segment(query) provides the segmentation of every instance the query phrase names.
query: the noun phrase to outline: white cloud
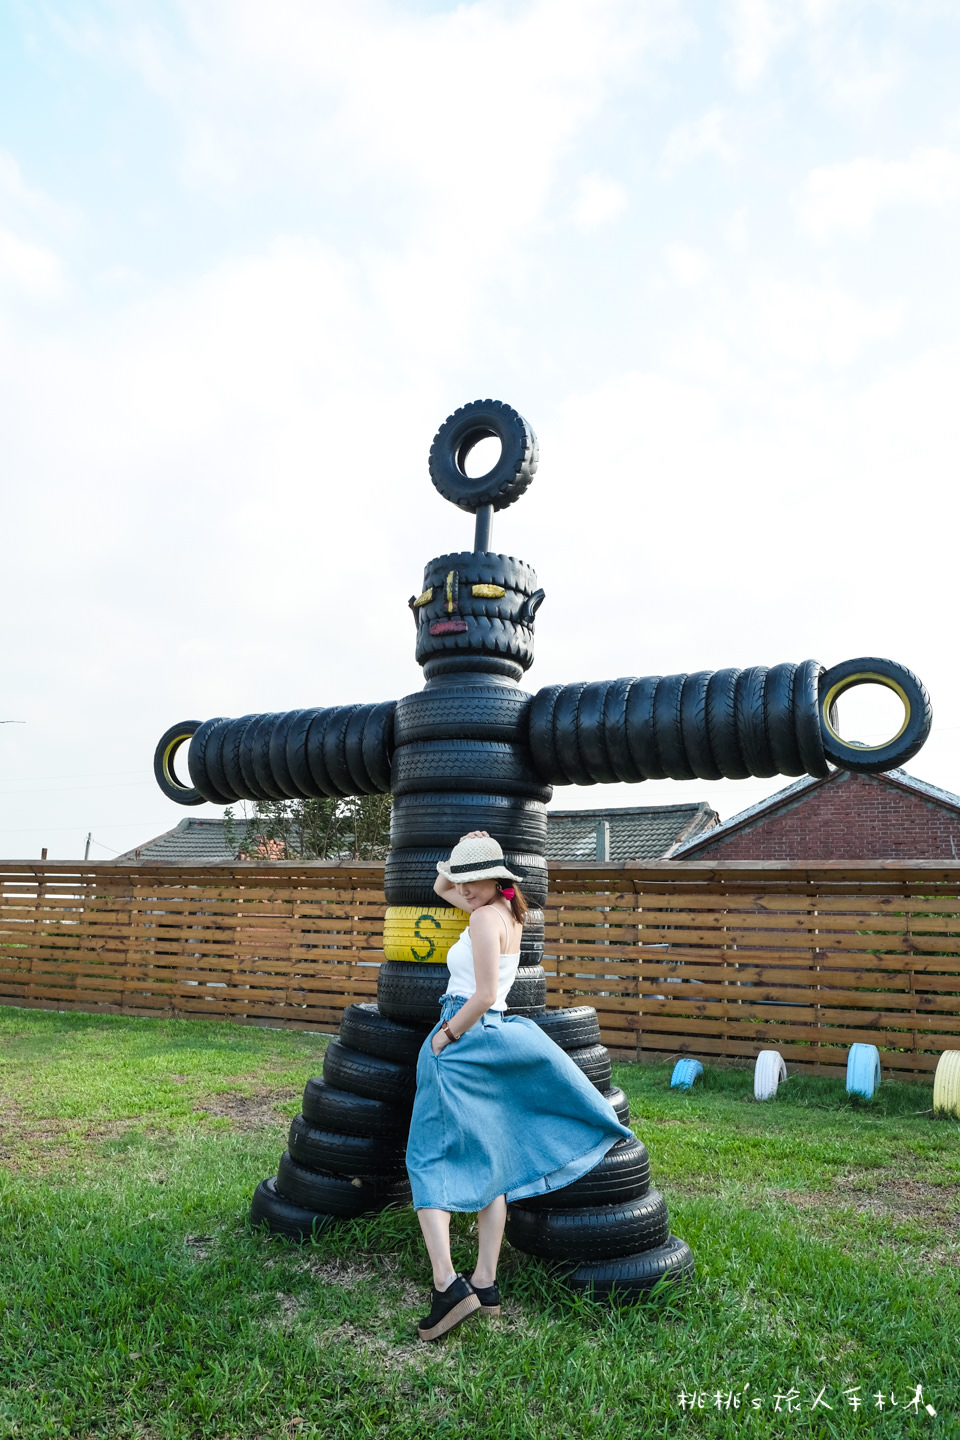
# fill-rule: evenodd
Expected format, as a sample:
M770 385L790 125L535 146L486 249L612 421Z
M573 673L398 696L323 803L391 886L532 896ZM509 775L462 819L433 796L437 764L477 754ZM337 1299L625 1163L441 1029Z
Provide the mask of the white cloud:
M707 274L708 266L706 258L699 250L681 243L677 243L666 246L665 258L672 277L680 286L691 287L700 284Z
M726 9L726 25L731 37L731 46L727 57L736 84L742 88L748 88L759 80L773 56L795 31L798 17L795 6L778 3L773 0L731 0Z
M679 125L670 132L664 147L662 161L664 172L670 173L704 156L715 156L729 164L737 158L737 150L724 134L729 120L727 112L716 106L696 120Z
M5 227L0 226L0 288L10 290L32 299L51 300L60 294L63 284L62 266L58 256L46 247L24 240Z
M793 203L804 230L821 241L837 231L868 232L878 211L885 207L916 204L938 207L951 203L960 192L960 156L946 148L930 148L916 151L907 160L889 161L864 157L811 171Z
M621 183L608 176L593 174L581 178L573 214L577 227L586 232L591 232L615 221L627 206L627 191Z
M833 369L845 367L858 357L870 341L889 337L897 331L901 317L901 307L894 303L877 306L866 305L837 288L782 282L769 282L757 287L752 298L752 329L758 349L758 360L770 360L804 368L823 366Z

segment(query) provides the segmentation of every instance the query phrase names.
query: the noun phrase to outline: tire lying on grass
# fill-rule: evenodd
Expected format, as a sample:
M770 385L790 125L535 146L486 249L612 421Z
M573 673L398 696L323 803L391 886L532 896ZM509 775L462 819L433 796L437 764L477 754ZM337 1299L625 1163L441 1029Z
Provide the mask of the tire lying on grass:
M320 1233L334 1223L338 1217L324 1213L320 1213L292 1202L277 1191L275 1178L271 1177L261 1182L254 1193L250 1214L251 1225L266 1224L271 1232L283 1235L290 1239L305 1240Z
M564 1208L555 1207L535 1208L521 1202L509 1205L505 1232L511 1246L541 1258L581 1261L627 1256L665 1244L669 1231L667 1206L661 1194L654 1188L644 1195L617 1205Z
M310 1126L300 1114L292 1120L288 1141L288 1150L293 1160L309 1169L342 1176L378 1175L404 1172L404 1134L392 1137L344 1134Z
M531 1197L521 1203L529 1209L560 1208L586 1208L619 1203L635 1199L649 1191L650 1179L649 1157L644 1143L635 1137L618 1141L593 1169L572 1184L547 1195Z
M679 1287L691 1284L695 1273L693 1256L686 1242L670 1235L664 1244L639 1253L618 1258L583 1263L572 1269L560 1266L559 1273L565 1284L577 1292L590 1294L595 1297L621 1298L627 1303L644 1298L661 1279Z
M276 1191L297 1205L336 1217L350 1217L382 1209L392 1203L406 1203L412 1198L407 1175L335 1176L321 1173L297 1163L286 1150L281 1158L276 1179Z
M307 1081L302 1102L303 1117L312 1127L351 1135L405 1138L409 1128L411 1105L394 1103L358 1095L335 1087L320 1076Z

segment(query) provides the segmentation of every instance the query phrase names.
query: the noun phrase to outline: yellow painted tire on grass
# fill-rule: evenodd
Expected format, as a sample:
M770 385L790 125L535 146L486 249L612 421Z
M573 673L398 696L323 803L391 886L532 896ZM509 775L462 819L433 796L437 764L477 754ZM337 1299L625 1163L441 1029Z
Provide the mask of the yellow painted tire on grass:
M940 1056L935 1074L933 1103L935 1111L940 1110L960 1116L960 1050L947 1050Z
M445 964L448 951L469 923L469 914L459 909L404 906L393 906L386 909L383 934L385 959L404 962Z

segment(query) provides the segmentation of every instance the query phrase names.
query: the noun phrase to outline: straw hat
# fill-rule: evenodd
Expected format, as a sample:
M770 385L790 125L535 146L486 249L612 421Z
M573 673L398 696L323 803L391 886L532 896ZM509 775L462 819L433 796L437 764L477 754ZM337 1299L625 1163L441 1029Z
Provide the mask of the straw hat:
M445 878L456 885L483 879L505 879L520 883L520 878L506 868L502 848L494 838L468 838L460 841L454 848L448 862L437 862L437 871Z

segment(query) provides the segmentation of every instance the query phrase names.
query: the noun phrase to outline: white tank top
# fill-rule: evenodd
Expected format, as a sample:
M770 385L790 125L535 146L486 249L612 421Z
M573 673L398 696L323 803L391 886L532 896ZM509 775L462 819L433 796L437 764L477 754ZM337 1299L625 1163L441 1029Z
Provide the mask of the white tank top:
M447 965L450 972L450 980L445 994L469 999L476 991L476 981L471 936L467 926L458 939L450 948L447 955ZM500 954L497 993L491 1009L503 1010L507 1007L506 998L515 981L520 959L520 952L512 955Z

